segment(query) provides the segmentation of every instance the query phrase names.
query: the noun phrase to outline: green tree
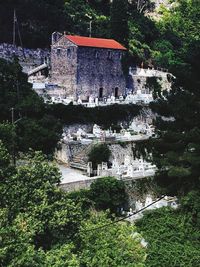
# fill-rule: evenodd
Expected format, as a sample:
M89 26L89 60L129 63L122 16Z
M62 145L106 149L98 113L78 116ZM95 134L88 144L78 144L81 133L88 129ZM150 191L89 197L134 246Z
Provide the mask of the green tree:
M1 140L0 141L0 180L3 181L4 181L4 180L7 175L11 175L11 174L13 170L12 166L10 165L11 161L11 160L10 156L7 150ZM0 183L0 186L4 185L2 184L4 183ZM2 190L1 192L3 192ZM2 195L3 197L3 194Z
M4 60L0 59L0 123L2 123L0 129L0 137L5 143L9 150L13 149L11 141L12 139L15 143L15 150L20 151L27 152L30 147L36 150L41 150L47 154L53 153L56 146L61 136L62 130L62 124L52 115L48 115L48 111L42 99L32 89L30 85L27 81L27 76L22 72L23 71L16 58L13 62L8 62ZM15 126L14 127L10 124L4 122L6 121L12 121L11 110L12 108Z
M1 244L0 245L0 266L44 266L45 258L45 252L55 248L55 255L48 253L48 261L57 261L56 254L67 252L67 247L72 235L76 233L82 219L82 214L81 205L75 203L67 197L66 193L60 190L57 186L60 180L60 174L56 166L49 164L41 153L33 153L21 160L16 168L10 166L10 159L8 154L4 147L0 143L0 160L1 170L0 174L1 180L0 188L2 193L1 197L0 208L1 215L0 222L1 226L0 233ZM71 258L70 253L66 257L66 261L75 261L74 257ZM60 247L60 252L56 250L56 246ZM69 246L68 251L70 251L71 246ZM65 243L66 247L62 247Z
M93 146L91 150L88 154L88 158L92 163L94 168L97 168L97 165L102 163L103 162L108 162L111 154L109 147L105 144L99 144L94 146Z
M200 200L200 196L199 191L195 189L195 190L190 191L188 194L181 199L181 210L188 215L188 218L189 216L192 223L196 229L199 229L200 225L200 204L199 206Z
M152 50L154 50L153 56L155 63L162 64L163 67L167 67L170 71L174 73L181 69L185 65L185 61L183 57L187 52L192 43L199 40L200 24L198 18L200 14L200 10L198 1L194 0L188 0L186 1L182 0L178 0L176 4L170 9L162 8L161 13L163 18L156 23L157 28L159 31L159 35L157 39L152 44Z
M147 253L148 255L145 264L146 267L158 267L156 266L164 267L168 266L173 267L179 266L182 267L189 266L187 267L199 266L200 262L200 256L199 252L200 246L199 237L199 229L193 225L190 213L187 213L180 210L175 210L168 208L162 208L154 211L150 211L146 212L144 216L141 220L136 223L137 228L144 238L148 244L147 249Z
M127 44L129 31L128 30L128 1L126 0L114 0L112 1L111 12L111 34L112 38L118 41L126 46Z
M188 39L185 29L179 28L176 25L173 29L182 42L178 55L176 56L177 60L175 64L171 69L176 78L173 82L172 88L170 92L165 92L165 98L158 100L152 104L153 111L157 113L157 118L156 122L158 139L154 143L154 147L153 152L154 160L159 169L158 175L156 180L166 193L171 194L179 194L183 195L193 188L199 188L199 182L200 160L199 153L200 127L199 94L199 89L200 81L199 76L200 68L198 62L200 58L200 36L195 27L198 26L196 19L200 10L199 5L194 1L180 1L179 5L175 8L176 12L172 9L170 16L179 21L179 25L184 25L190 22L191 31L189 34L191 39ZM184 7L188 13L182 12Z
M0 265L13 267L16 266L32 266L36 267L43 266L71 266L75 267L84 266L99 266L99 262L104 266L123 266L127 263L128 264L142 267L145 259L145 252L140 243L141 237L135 234L135 228L126 223L120 224L110 228L107 235L95 231L88 234L89 229L112 223L105 213L90 215L87 211L87 217L85 214L85 209L74 195L75 202L70 198L68 194L60 190L58 186L60 179L60 174L57 168L48 162L41 153L31 153L19 161L17 167L10 166L10 161L9 154L0 142L0 176L1 180L0 225ZM92 248L91 240L95 240L95 246ZM83 193L83 197L87 194Z
M74 244L68 244L60 247L55 248L46 253L46 266L63 267L63 266L78 267L80 266L80 260L79 260L77 255L73 253L74 246L72 245Z
M80 246L81 250L80 255L81 266L93 267L97 267L101 266L108 267L112 266L115 267L121 267L125 266L130 267L132 266L139 267L145 266L145 262L146 254L144 249L141 244L141 236L137 234L134 226L130 225L125 222L124 223L112 224L111 220L106 218L106 215L102 213L93 213L90 219L82 224L79 234L80 242ZM101 228L101 227L108 224L112 225ZM96 230L91 230L96 228L100 228Z
M0 139L3 143L10 153L11 153L11 152L13 148L13 144L12 139L14 142L13 137L14 137L13 134L14 127L13 126L11 123L0 123Z
M123 208L127 207L128 197L128 196L125 190L125 186L124 182L116 179L117 178L111 177L103 177L105 178L98 179L94 182L91 185L89 192L89 197L94 203L95 208L99 210L104 210L109 209L113 213L120 214L120 209Z

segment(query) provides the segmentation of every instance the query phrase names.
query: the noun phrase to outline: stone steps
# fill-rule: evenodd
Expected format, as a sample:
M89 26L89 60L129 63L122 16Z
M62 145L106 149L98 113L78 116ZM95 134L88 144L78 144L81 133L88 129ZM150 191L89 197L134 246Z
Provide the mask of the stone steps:
M94 144L90 144L88 145L81 151L76 155L73 157L70 163L70 167L76 169L82 170L83 171L87 171L87 155L93 145Z
M90 150L92 146L92 144L87 145L82 151L79 152L79 153L73 157L71 162L73 162L83 164L87 164L87 155Z
M86 164L88 163L82 160L78 160L74 159L70 162L73 163L84 165L88 165Z
M77 162L71 162L70 165L71 168L77 169L85 171L87 171L87 165L86 164L82 164Z

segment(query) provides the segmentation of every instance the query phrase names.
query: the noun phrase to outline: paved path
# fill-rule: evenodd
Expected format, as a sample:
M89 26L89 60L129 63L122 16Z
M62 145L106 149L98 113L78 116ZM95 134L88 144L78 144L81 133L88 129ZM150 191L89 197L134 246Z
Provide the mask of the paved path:
M62 177L61 184L69 183L79 181L83 181L87 179L89 178L80 171L75 169L72 169L66 166L67 165L62 165L58 164L58 166L62 174Z

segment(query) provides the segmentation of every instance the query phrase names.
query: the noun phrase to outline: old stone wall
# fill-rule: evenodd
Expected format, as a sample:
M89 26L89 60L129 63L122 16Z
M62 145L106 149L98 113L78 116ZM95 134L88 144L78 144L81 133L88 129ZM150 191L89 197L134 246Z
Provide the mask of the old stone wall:
M89 98L89 96L101 98L113 95L117 96L124 94L126 85L124 75L123 75L121 63L122 51L118 50L96 48L78 47L78 61L77 84L77 90L78 94L83 100Z
M117 144L112 144L108 145L111 152L110 161L113 162L114 158L118 163L120 165L124 163L125 156L133 157L133 150L134 144L133 142L125 143L120 143L120 142Z
M84 145L80 143L75 142L69 143L61 142L55 152L54 156L57 161L62 163L69 164L72 158L77 155L87 147L87 145Z
M102 179L100 178L90 178L88 177L87 179L79 181L72 182L64 184L60 184L59 187L64 190L64 191L69 192L77 191L83 189L89 189L92 183L97 179Z
M44 61L48 62L50 58L50 51L47 49L39 49L41 48L35 49L31 49L19 47L17 45L17 47L11 44L6 43L2 43L1 45L0 43L0 58L2 58L8 60L12 60L14 55L17 56L22 67L24 72L26 73L35 67L40 65L40 64L44 63Z
M77 155L87 147L89 145L84 145L80 143L74 142L69 143L61 142L58 149L56 150L55 155L56 160L63 163L69 164L71 158ZM125 156L133 157L133 154L134 142L122 143L118 142L120 143L112 144L108 144L109 148L111 152L110 161L112 163L115 158L120 165L124 163Z
M66 38L62 37L51 46L51 81L66 88L66 96L74 96L75 98L79 97L83 100L88 100L89 96L98 97L102 98L113 95L117 96L124 94L126 85L125 82L125 78L122 71L121 63L122 51L120 50L86 47L78 47Z
M133 91L141 90L142 93L148 92L147 83L147 78L149 78L145 76L135 75L136 76L132 76L130 80L129 78L129 88ZM164 90L170 90L171 86L171 84L168 80L167 77L157 77L157 80L161 86L161 89Z
M52 45L51 50L51 82L56 83L60 86L65 88L66 95L64 96L72 96L76 98L77 94L76 89L77 91L77 46L65 38L61 38L59 41Z
M128 196L128 206L134 210L135 209L135 205L138 200L143 203L145 202L146 198L149 194L152 198L156 198L157 196L156 190L155 188L155 184L152 177L147 177L149 178L143 178L141 179L124 181L125 185L125 189ZM87 179L79 181L72 182L64 184L60 184L59 187L66 192L69 192L78 191L82 189L89 189L91 185L95 180L103 178L104 177L100 177L90 178L88 177Z

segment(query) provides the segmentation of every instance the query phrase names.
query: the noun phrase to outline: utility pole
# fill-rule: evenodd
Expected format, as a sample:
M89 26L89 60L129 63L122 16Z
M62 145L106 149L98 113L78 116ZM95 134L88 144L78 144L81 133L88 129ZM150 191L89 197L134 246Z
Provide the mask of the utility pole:
M14 12L13 25L13 46L16 47L16 32L18 35L21 48L22 46L22 50L23 54L25 60L26 58L23 47L22 39L21 35L18 21L16 13L16 11L14 8ZM17 33L16 31L17 29Z
M14 125L14 108L11 108L11 115L12 121L12 125Z
M90 22L89 20L89 37L93 36L92 35L92 16L91 16L87 14L85 15L88 19L89 17Z
M14 8L14 12L13 25L13 46L17 45L16 44L16 23L17 21L16 16L16 12Z
M92 35L92 20L90 20L89 25L89 37L93 36Z

